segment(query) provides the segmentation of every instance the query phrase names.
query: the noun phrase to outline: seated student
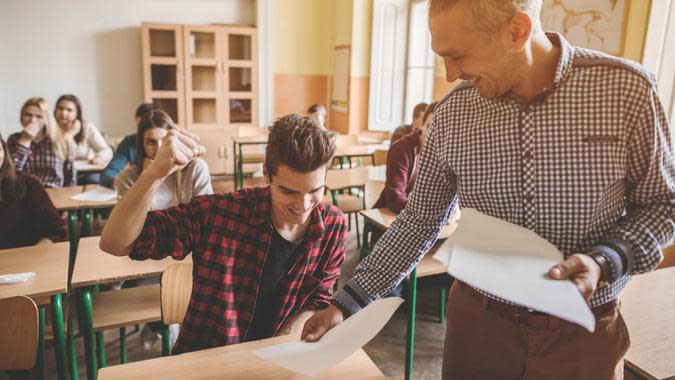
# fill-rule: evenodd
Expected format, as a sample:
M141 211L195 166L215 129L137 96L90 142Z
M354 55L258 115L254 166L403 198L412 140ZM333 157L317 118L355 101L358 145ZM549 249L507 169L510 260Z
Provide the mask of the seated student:
M182 260L191 251L194 265L192 295L181 332L173 352L180 353L232 344L300 331L305 320L317 310L328 306L344 257L347 228L344 215L334 206L323 201L326 171L336 151L333 135L309 119L292 114L276 120L270 131L264 168L267 187L254 188L250 187L231 193L199 196L189 203L161 211L146 212L156 190L168 176L204 152L196 136L187 131L174 129L168 133L154 160L143 172L136 183L114 208L101 237L100 246L105 251L118 256L128 255L134 259L161 259L168 256Z
M125 168L127 164L134 164L136 161L136 133L132 133L124 138L117 147L111 160L101 174L100 180L100 184L109 188L114 188L114 181L118 174ZM142 116L154 108L153 104L149 103L143 103L137 107L135 114L135 122L137 126Z
M412 120L412 124L408 125L403 125L397 128L393 131L390 141L391 145L392 144L402 137L406 135L415 130L421 129L423 124L423 116L428 106L428 103L418 103L413 110Z
M43 186L51 188L58 188L75 185L75 181L73 161L73 147L61 132L56 123L45 99L37 97L27 100L21 108L20 119L23 128L21 132L10 135L7 141L8 148L17 171L34 176Z
M126 167L117 177L115 181L118 194L123 197L139 178L145 168L152 162L162 145L162 141L169 131L174 128L173 122L169 116L163 111L156 109L148 112L140 119L137 130L136 155L136 162L132 165ZM179 204L188 202L198 195L213 193L210 174L207 163L200 158L196 158L166 178L156 190L150 204L150 210L162 210Z
M75 160L85 160L96 165L106 165L111 159L113 154L112 149L108 144L99 130L92 123L84 121L83 116L81 103L77 97L73 95L63 95L57 99L54 115L59 126L65 135L75 143ZM86 173L78 177L78 184L95 184L100 182L100 173Z
M64 221L60 216L40 182L34 177L16 172L13 161L10 156L8 146L0 135L0 222L0 249L6 249L64 240L65 236Z
M422 122L422 128L415 130L399 139L391 145L387 155L386 174L386 178L385 185L380 195L373 208L387 208L398 214L406 206L409 195L412 191L419 168L419 154L425 138L428 134L428 130L432 119L433 113L437 104L435 101L429 105L421 118Z
M326 109L323 105L319 104L313 104L308 108L307 113L307 117L317 122L320 127L325 128L327 113Z

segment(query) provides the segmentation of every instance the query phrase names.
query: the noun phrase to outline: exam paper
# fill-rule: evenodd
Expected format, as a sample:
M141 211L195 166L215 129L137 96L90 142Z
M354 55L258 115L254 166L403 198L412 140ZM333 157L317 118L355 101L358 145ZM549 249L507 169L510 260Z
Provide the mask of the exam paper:
M326 333L319 341L314 343L302 342L293 342L280 344L256 350L253 352L260 357L284 368L307 375L314 375L343 361L373 338L384 326L403 301L400 297L390 297L373 302Z
M103 202L112 200L117 198L117 193L115 190L111 189L101 186L97 186L91 190L86 191L71 197L72 200L80 201L93 202Z
M578 324L593 333L595 326L595 319L588 305L574 284L568 280L552 280L545 275L553 265L563 261L563 255L555 246L532 231L528 229L482 213L472 208L462 209L462 218L456 231L442 244L434 255L435 259L447 265L448 273L469 285L516 304L537 310Z
M20 273L0 275L0 284L14 284L24 282L36 276L36 273L32 272L24 272Z

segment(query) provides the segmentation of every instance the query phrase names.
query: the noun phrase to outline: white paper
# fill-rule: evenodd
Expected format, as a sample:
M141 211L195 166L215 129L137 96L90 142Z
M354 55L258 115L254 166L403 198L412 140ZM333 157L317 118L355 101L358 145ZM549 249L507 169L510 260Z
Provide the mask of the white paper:
M117 193L115 190L111 189L101 186L97 186L91 190L86 191L71 197L72 200L90 202L104 202L112 200L117 198Z
M593 333L595 326L595 319L588 305L574 284L568 280L554 280L547 277L548 270L554 265L563 261L563 254L552 244L529 229L483 214L472 208L462 209L462 218L457 229L439 248L434 256L435 259L447 265L449 274L469 285L516 304L543 312L580 325Z
M32 272L24 272L22 273L10 274L0 275L0 284L14 284L24 282L36 276L36 273Z
M403 301L400 297L392 297L379 300L370 304L329 331L316 343L301 342L293 342L280 344L256 350L253 352L260 357L284 368L307 375L314 375L339 363L354 353L374 337L385 325Z
M78 171L82 171L91 170L95 171L98 170L102 170L102 169L101 165L97 165L89 162L87 161L75 161L74 166L75 170Z

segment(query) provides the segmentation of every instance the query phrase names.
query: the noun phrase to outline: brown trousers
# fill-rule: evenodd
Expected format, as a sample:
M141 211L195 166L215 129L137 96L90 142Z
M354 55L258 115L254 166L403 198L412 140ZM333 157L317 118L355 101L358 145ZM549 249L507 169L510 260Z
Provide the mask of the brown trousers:
M619 312L618 302L613 301L592 310L596 318L596 329L592 334L580 326L543 313L533 312L490 299L462 282L456 280L450 290L447 307L447 327L443 366L443 380L468 379L476 380L485 379L579 379L599 380L623 378L623 358L630 344L626 326Z

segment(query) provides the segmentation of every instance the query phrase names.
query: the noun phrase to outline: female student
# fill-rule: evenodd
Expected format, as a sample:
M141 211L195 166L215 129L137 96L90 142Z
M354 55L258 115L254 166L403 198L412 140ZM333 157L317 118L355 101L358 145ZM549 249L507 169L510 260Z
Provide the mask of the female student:
M17 171L32 175L45 187L57 188L75 185L73 162L73 148L68 139L62 134L55 121L46 100L42 98L36 97L27 100L21 108L20 119L22 126L22 131L11 135L7 142L8 148Z
M73 95L62 95L57 101L54 115L59 126L65 135L69 138L73 140L76 146L75 151L75 160L85 160L96 165L106 165L111 159L113 154L112 149L107 143L98 129L92 124L84 120L83 116L81 103L77 97ZM100 179L100 173L90 173L78 179L80 183L98 183Z
M321 104L313 104L308 108L307 113L307 117L316 121L322 128L326 128L326 122L327 112L325 107Z
M144 168L151 162L162 143L162 140L170 129L174 128L173 120L163 111L155 109L148 112L143 116L138 124L136 145L137 151L135 164L129 166L119 174L115 181L118 193L121 197L127 192L139 177ZM205 161L201 159L195 159L183 168L166 179L155 194L151 203L151 210L162 210L191 200L194 196L213 193L208 167Z
M0 249L6 249L62 240L65 238L64 222L59 215L42 185L37 179L29 175L17 173L7 145L0 135L0 221Z

